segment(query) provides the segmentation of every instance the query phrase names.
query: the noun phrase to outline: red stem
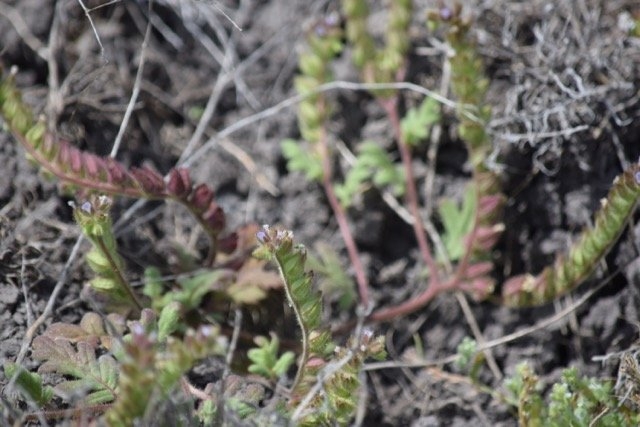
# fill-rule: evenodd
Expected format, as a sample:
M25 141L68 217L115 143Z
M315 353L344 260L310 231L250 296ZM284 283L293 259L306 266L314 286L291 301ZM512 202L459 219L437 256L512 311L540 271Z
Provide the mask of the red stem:
M413 227L421 255L425 263L429 269L431 280L430 287L436 286L440 283L438 266L433 257L427 239L420 212L417 192L412 165L412 157L410 149L404 138L401 129L400 120L397 109L397 96L379 100L385 110L389 118L397 142L406 176L407 189L406 192L406 201L413 219Z
M324 127L321 129L320 144L323 174L322 178L322 182L324 190L337 222L351 263L354 269L361 304L364 308L366 312L369 308L370 301L369 292L369 285L365 270L361 262L358 250L347 220L346 213L336 197L331 179L332 175L331 159L330 158L326 133Z
M424 292L417 296L397 305L381 309L374 312L367 320L373 322L384 322L401 316L405 316L418 310L423 307L431 301L438 295L443 292L452 290L458 288L460 284L456 277L443 283L437 284L431 280Z

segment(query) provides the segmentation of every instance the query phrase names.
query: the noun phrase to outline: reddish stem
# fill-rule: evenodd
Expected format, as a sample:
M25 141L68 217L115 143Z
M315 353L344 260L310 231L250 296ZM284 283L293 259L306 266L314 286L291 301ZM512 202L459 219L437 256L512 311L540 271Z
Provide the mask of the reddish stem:
M425 231L420 213L419 205L412 164L412 157L410 149L404 138L401 128L400 120L397 109L397 96L379 100L385 110L389 118L397 143L406 176L407 189L406 190L406 201L413 219L413 227L421 255L425 263L429 269L431 280L430 287L440 284L438 267L433 257L427 240Z
M329 154L328 143L324 126L321 131L320 144L323 174L322 178L322 182L324 190L337 222L351 263L354 269L359 293L360 301L365 310L369 309L370 300L369 293L369 285L365 270L361 262L357 247L347 220L346 214L342 206L337 199L331 179L332 173L331 160Z
M434 299L440 293L456 289L460 286L460 282L455 278L442 283L437 284L431 280L424 292L417 296L395 306L388 307L376 311L366 320L373 322L384 322L401 316L405 316L418 310L426 305Z

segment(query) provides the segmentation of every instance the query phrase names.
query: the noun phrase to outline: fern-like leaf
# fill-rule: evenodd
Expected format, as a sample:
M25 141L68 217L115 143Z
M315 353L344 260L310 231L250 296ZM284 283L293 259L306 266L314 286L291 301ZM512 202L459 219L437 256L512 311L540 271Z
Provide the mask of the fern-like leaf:
M281 142L281 148L283 155L287 160L287 169L290 171L296 171L304 173L308 180L316 181L322 179L322 167L321 160L309 150L304 149L299 142L290 139L286 139Z
M83 400L89 404L94 404L110 402L115 398L118 375L117 363L113 357L109 355L96 356L97 345L87 341L80 341L74 346L67 339L42 335L35 338L32 345L32 358L44 361L37 372L54 372L72 377L74 380L64 380L54 388L57 394L67 399L73 395L86 393Z
M396 196L401 196L405 190L405 178L401 167L393 163L384 149L374 142L370 141L366 141L358 146L358 155L353 166L348 172L342 185L335 185L335 191L337 196L343 206L350 206L357 194L361 192L367 181L371 181L376 186L380 188L389 187Z
M59 138L47 129L44 119L35 120L30 108L22 101L21 95L14 82L14 72L0 77L0 112L15 137L22 145L31 159L47 172L57 177L67 189L80 188L84 191L138 198L157 199L171 199L180 202L192 213L207 234L210 240L210 248L207 260L208 265L213 264L218 249L220 236L224 229L226 221L224 212L215 201L213 190L203 184L194 186L185 168L175 168L170 171L166 180L158 172L147 166L128 168L111 157L102 157L80 150L68 141ZM228 249L233 250L233 235L225 242Z
M640 163L636 163L615 179L612 187L595 217L594 226L585 230L566 255L558 256L554 264L546 268L539 274L535 276L529 274L513 277L506 282L503 289L503 299L506 304L514 306L537 305L543 304L572 290L586 279L594 270L598 264L617 240L634 210L640 196Z
M415 146L421 141L425 140L429 135L431 127L441 121L440 109L440 105L438 101L431 97L425 97L419 107L409 109L401 122L401 127L404 138L407 144Z
M290 366L294 362L295 356L292 352L285 352L278 358L279 344L279 339L275 334L271 334L271 340L261 336L256 337L254 340L258 347L249 350L247 355L252 362L248 369L251 372L264 377L270 380L276 380L285 374Z
M293 234L290 230L275 229L265 226L256 234L260 245L253 254L257 257L270 260L276 264L283 282L288 301L295 315L301 330L302 340L302 353L299 361L298 372L295 379L293 389L298 386L303 375L307 363L313 355L324 355L330 340L330 334L320 328L322 309L322 302L320 293L312 287L312 274L305 271L306 249L301 245L293 245Z

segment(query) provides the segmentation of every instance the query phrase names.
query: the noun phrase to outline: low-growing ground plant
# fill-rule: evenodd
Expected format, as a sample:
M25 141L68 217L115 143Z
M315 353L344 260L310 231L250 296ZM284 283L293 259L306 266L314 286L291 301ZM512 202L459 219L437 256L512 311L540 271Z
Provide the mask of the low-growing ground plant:
M193 183L189 168L174 167L164 176L150 167L129 167L111 157L95 155L62 138L24 102L15 81L16 69L4 70L0 82L0 110L5 126L44 174L58 180L62 192L76 196L69 206L82 235L92 244L84 258L92 276L86 289L93 309L78 323L53 322L30 342L31 358L41 364L33 371L16 362L4 365L13 412L1 414L8 422L46 424L71 417L81 423L98 420L112 426L168 423L178 425L351 425L363 403L366 361L386 358L385 339L372 328L423 309L442 293L466 293L477 299L513 307L542 305L574 290L592 274L628 224L640 196L640 163L632 163L613 183L591 227L586 228L566 254L558 254L554 263L539 273L513 276L499 284L492 255L505 229L503 177L488 161L494 150L488 127L492 109L485 99L489 84L471 32L473 24L456 5L428 13L424 23L449 46L453 101L422 88L426 96L417 101L403 97L411 42L410 22L416 12L412 0L391 1L386 11L387 23L381 40L370 33L368 3L363 0L342 0L339 10L308 27L294 85L299 95L298 116L299 139L284 139L281 146L289 170L321 185L340 232L355 280L353 284L334 253L325 248L311 263L321 278L319 287L308 265L307 250L286 227L250 225L229 230L227 216L209 185ZM639 421L637 360L624 356L624 386L605 379L584 378L574 369L567 369L545 398L538 379L527 366L522 364L500 392L482 384L479 373L487 361L473 340L460 343L456 369L465 370L476 388L511 406L520 425L636 425ZM175 202L186 208L207 237L208 247L202 259L187 255L171 281L164 280L158 266L144 266L143 287L134 287L113 231L112 204L117 197ZM373 188L407 211L426 277L419 292L394 305L376 300L348 216L353 205L366 203L363 194ZM384 112L394 145L369 139L355 144L351 165L337 158L337 138L332 132L335 102L327 88L336 83L331 68L340 56L346 57L361 79L361 86ZM470 176L461 200L443 200L426 219L415 171L415 151L423 150L433 130L450 119L467 152ZM284 299L299 330L299 344L288 344L270 328L269 300L275 296ZM325 320L323 293L338 293L339 307L352 319L334 328ZM196 385L189 375L203 360L219 364L215 378ZM244 315L265 324L269 333L241 337L240 326ZM452 108L447 117L442 104Z

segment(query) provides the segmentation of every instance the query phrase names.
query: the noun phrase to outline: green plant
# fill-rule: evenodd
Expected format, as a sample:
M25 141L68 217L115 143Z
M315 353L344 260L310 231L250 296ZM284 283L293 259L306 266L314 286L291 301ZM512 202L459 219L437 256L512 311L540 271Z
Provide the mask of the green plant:
M290 230L275 229L265 226L258 234L259 246L254 253L256 257L269 259L276 264L284 284L288 302L294 313L301 331L302 350L298 360L298 370L291 389L291 395L288 404L292 419L298 425L307 426L337 424L347 426L353 416L357 402L357 390L360 385L359 377L364 361L370 357L380 359L385 357L383 337L374 338L372 331L364 331L360 337L352 337L347 347L338 347L332 342L330 334L321 325L322 303L320 294L313 288L311 274L305 271L306 252L304 246L293 244L293 234Z
M20 93L14 84L13 71L0 80L0 102L4 119L12 133L25 149L29 158L36 162L43 170L59 179L66 189L78 188L85 192L92 192L138 198L174 200L182 204L190 211L206 233L210 241L209 251L205 264L213 265L218 251L233 251L235 237L232 233L222 237L225 225L225 214L215 201L213 192L206 184L193 185L187 169L175 168L170 171L166 180L157 172L146 166L128 169L111 157L102 157L78 149L68 141L60 139L47 130L44 119L35 120L29 107L23 103Z
M621 406L620 402L613 392L613 386L612 382L580 376L575 368L568 368L563 371L561 380L551 386L551 390L546 401L541 393L542 385L539 379L532 371L527 363L523 362L518 366L514 375L505 381L505 386L511 399L512 404L517 408L520 426L527 427L547 426L551 427L572 426L635 426L640 422L640 415Z
M272 380L276 380L285 375L288 369L294 361L295 356L293 352L287 351L278 358L279 344L279 340L277 336L272 334L271 339L259 336L253 339L258 347L248 351L248 356L252 363L249 367L248 371Z
M15 363L7 363L4 367L5 376L10 379L11 382L15 384L21 393L27 401L34 402L40 407L46 406L54 396L55 393L52 387L48 386L44 386L41 376L37 373L30 372Z
M105 196L93 196L90 201L86 201L79 206L74 206L74 217L84 235L93 243L93 249L86 254L86 261L96 275L89 283L91 288L108 296L113 304L136 309L139 313L143 306L124 276L124 263L117 251L116 241L113 232L110 214L111 200ZM113 307L114 311L118 307Z
M429 272L429 282L421 294L397 306L377 309L369 317L369 321L381 321L412 312L422 307L440 293L453 290L468 291L480 300L489 297L495 287L490 254L503 232L502 212L505 201L499 173L488 166L488 158L494 149L485 126L492 112L484 100L489 85L470 33L471 21L462 17L461 7L429 14L431 28L441 28L454 53L451 57L451 88L458 101L456 111L458 136L466 143L473 174L460 209L451 200L442 202L438 210L443 229L440 237L448 259L433 255L423 225L412 165L411 148L429 135L429 129L441 119L434 98L427 98L416 108L410 108L402 119L399 115L398 106L400 95L397 91L373 89L369 90L385 111L400 154L402 166L398 168L378 142L368 141L358 145L356 161L346 173L343 185L335 183L333 177L330 141L326 125L330 109L329 100L312 91L330 78L328 62L338 50L337 30L311 33L308 39L309 50L301 57L299 81L313 82L300 91L301 95L312 94L300 106L298 118L302 137L314 147L323 167L308 161L309 152L306 144L297 145L289 139L283 146L291 171L303 170L309 178L322 169L321 182L339 225L357 280L361 305L369 307L368 282L347 222L344 207L349 207L359 192L370 186L381 188L391 185L396 195L404 195L422 258ZM500 300L504 305L518 306L543 304L575 288L589 276L617 239L634 209L640 193L639 175L640 165L634 164L616 179L592 227L585 230L567 255L559 255L555 263L536 275L526 274L506 279ZM353 64L360 70L364 81L370 83L393 82L403 77L402 62L395 53L388 61L383 59L393 45L397 54L406 55L408 43L405 17L411 14L411 2L394 2L388 11L389 20L384 47L378 48L366 26L368 11L366 2L359 0L344 0L343 5L347 41L351 47ZM332 51L325 46L336 46Z
M354 287L334 252L322 249L310 267L325 277L316 288L303 245L294 244L292 231L266 227L257 232L259 261L248 258L254 239L240 247L239 231L225 232L225 216L208 185L194 185L186 168L172 168L165 177L148 167L129 168L115 160L90 154L55 136L42 119L36 121L14 84L13 71L0 80L0 111L8 128L42 170L58 178L66 190L78 190L83 200L73 207L75 220L93 247L85 258L94 275L89 285L111 299L104 315L89 312L78 324L54 323L32 341L32 357L42 363L38 371L59 374L56 386L43 385L42 377L15 364L5 364L5 374L32 405L44 409L43 414L28 414L25 419L91 415L115 427L144 423L154 411L183 388L186 411L206 424L223 424L227 413L240 420L250 416L267 424L275 419L299 425L349 425L357 408L365 360L385 358L384 341L368 329L346 327L352 334L344 347L336 345L323 318L323 292L337 292L342 311L350 309L358 293L360 322L386 321L419 310L442 292L465 290L479 299L490 297L494 287L492 251L504 229L502 212L505 201L498 172L487 166L493 147L486 126L492 111L485 101L488 83L470 31L472 22L462 18L459 8L431 17L453 51L451 89L456 98L455 118L458 135L466 144L472 175L461 203L445 199L437 209L441 235L427 239L414 170L414 154L431 135L432 129L446 121L436 97L427 97L414 105L393 84L403 81L410 44L409 27L414 5L408 0L391 1L383 41L378 41L368 31L368 8L365 0L343 0L344 32L336 14L329 15L307 33L307 51L300 56L295 86L301 97L297 120L302 141L284 140L281 147L289 168L322 185L339 226L357 280ZM374 187L406 200L421 258L429 273L423 291L399 305L374 309L367 276L347 220L348 210L361 192ZM175 280L165 278L157 267L146 267L143 296L137 294L127 279L125 262L118 253L109 210L112 197L116 196L177 201L188 209L210 239L209 251L203 260L189 259L189 268L177 271ZM504 283L501 302L508 305L541 304L575 288L588 277L619 236L640 195L640 165L634 164L617 179L595 221L568 253L538 275L515 276ZM561 383L554 385L546 406L535 374L523 367L507 385L523 425L539 425L548 419L557 425L581 425L594 418L607 425L638 422L637 415L620 403L609 383L577 377L576 371L566 370ZM396 147L370 140L357 143L355 162L341 174L336 172L330 122L334 120L332 100L322 86L333 81L332 61L344 51L349 53L370 93L386 114ZM246 350L250 365L238 368L233 357L241 325L224 336L222 325L233 307L238 314L259 304L281 283L300 330L301 345L296 374L286 396L264 391L284 379L295 358L293 351L281 352L279 335L253 338L256 347ZM201 359L226 357L237 373L227 373L200 391L184 377ZM458 368L467 370L474 383L484 359L475 342L467 339L458 346ZM49 407L54 395L74 409L59 413ZM435 257L430 247L440 239L445 249ZM268 379L253 385L247 372ZM267 269L268 261L276 265L278 275ZM628 399L637 400L637 390L631 389Z

